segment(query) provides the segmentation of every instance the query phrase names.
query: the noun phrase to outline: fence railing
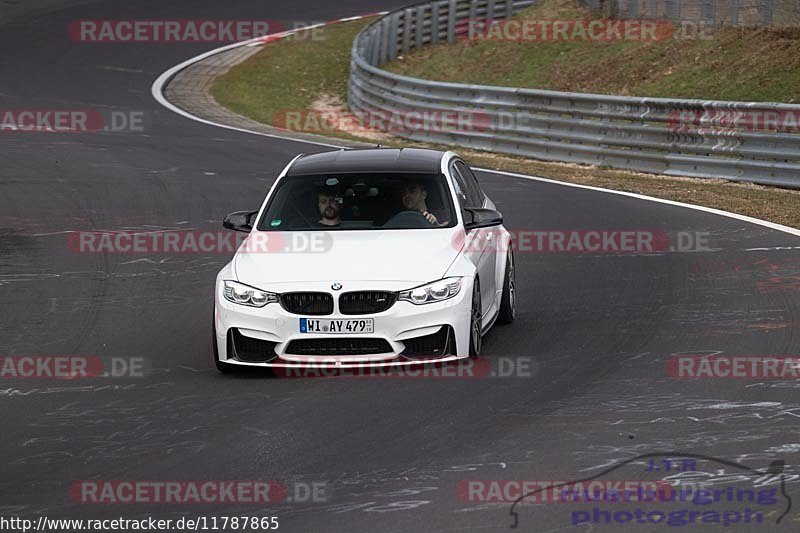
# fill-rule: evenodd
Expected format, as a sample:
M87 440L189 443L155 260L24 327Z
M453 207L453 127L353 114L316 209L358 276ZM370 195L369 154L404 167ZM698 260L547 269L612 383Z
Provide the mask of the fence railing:
M392 133L408 139L526 156L546 160L597 165L670 175L727 179L800 188L800 105L659 98L642 98L439 82L398 75L379 68L414 48L465 38L469 21L506 18L533 4L533 0L438 0L396 10L367 26L355 39L352 50L348 97L351 110L360 116L410 116L432 118L433 127L392 128ZM466 118L446 127L436 118L446 114Z

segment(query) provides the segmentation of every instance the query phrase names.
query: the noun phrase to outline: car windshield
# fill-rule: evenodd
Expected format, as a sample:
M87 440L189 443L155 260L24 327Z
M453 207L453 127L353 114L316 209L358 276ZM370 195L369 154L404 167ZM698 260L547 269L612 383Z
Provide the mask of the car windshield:
M337 175L292 176L284 178L275 190L257 227L261 231L350 230L388 229L427 229L451 227L455 225L451 195L443 175L419 174L347 174Z

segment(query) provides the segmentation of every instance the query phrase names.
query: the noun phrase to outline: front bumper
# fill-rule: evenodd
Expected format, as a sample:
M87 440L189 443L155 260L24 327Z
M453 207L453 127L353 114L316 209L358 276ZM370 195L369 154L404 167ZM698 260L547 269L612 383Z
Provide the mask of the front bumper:
M301 333L299 325L302 315L288 312L278 303L269 304L262 308L243 306L230 302L222 296L222 283L218 280L215 295L215 332L216 352L220 361L228 364L253 367L304 368L404 367L431 362L448 362L468 357L470 311L472 287L472 280L465 277L459 295L442 302L418 305L403 301L395 302L387 311L366 315L347 315L339 313L336 291L330 291L331 282L303 283L301 287L285 287L284 293L299 290L328 292L334 296L334 313L326 316L304 316L310 318L342 320L372 318L374 322L374 332L367 334L339 334ZM378 341L384 346L379 353L370 353L326 355L315 353L287 353L287 348L292 341L312 340L323 343L328 338L335 344L345 338ZM412 340L442 332L449 330L448 347L445 353L431 357L409 356L406 345L412 346ZM231 342L233 337L248 344L273 343L274 359L255 362L238 356L235 342ZM371 282L358 285L358 290L402 290L412 287L406 282Z

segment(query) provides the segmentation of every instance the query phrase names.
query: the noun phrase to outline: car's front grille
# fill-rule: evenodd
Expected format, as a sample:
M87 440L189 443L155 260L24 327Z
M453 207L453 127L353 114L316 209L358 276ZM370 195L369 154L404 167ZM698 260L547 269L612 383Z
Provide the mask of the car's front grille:
M333 298L329 293L315 292L294 292L280 295L280 301L283 308L290 313L306 315L328 315L333 313Z
M234 350L229 350L229 355L234 355L236 359L245 362L251 362L255 363L262 362L270 362L278 357L274 349L277 343L249 337L242 335L237 329L231 328L229 335L229 347L232 346Z
M450 326L442 326L438 332L424 336L407 339L403 340L405 348L401 355L407 358L420 359L424 359L442 357L446 355L451 355L454 348L452 329Z
M339 310L342 314L349 315L359 315L379 313L387 310L395 303L397 296L395 292L379 291L361 291L344 293L339 298Z
M287 355L331 356L364 355L391 353L392 349L390 344L385 339L377 338L327 338L323 339L303 339L290 341L285 351Z

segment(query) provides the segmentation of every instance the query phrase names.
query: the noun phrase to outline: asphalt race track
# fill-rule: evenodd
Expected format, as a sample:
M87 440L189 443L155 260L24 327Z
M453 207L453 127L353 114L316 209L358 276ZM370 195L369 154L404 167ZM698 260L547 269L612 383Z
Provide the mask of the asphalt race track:
M794 494L795 508L776 525L787 504L783 498L765 509L763 525L738 525L741 530L794 530L800 517L800 380L674 379L664 369L671 354L694 352L751 356L800 355L800 237L724 216L617 195L489 173L478 176L513 230L653 230L706 235L708 247L698 251L630 254L517 253L519 314L514 325L495 327L484 339L485 360L529 363L527 374L469 379L275 379L263 375L223 376L214 369L209 352L214 276L232 254L77 254L68 247L69 231L153 229L217 230L226 212L258 207L276 174L297 153L325 150L319 146L228 131L188 120L160 106L150 95L151 82L169 67L219 44L82 44L67 38L68 22L80 19L237 19L326 20L401 6L408 1L297 1L55 1L0 7L0 109L93 109L144 112L145 132L0 133L0 298L0 355L83 355L145 361L144 376L67 380L3 378L0 382L0 456L0 516L67 518L171 518L231 515L277 516L284 531L506 531L513 522L507 503L463 502L456 489L467 480L576 480L645 453L701 454L762 470L783 459L786 492ZM80 504L70 498L69 487L82 480L278 480L292 487L323 482L327 501L285 501L268 507L249 504ZM592 504L520 505L519 531L548 531L572 529L573 511L592 509ZM743 475L744 469L699 459L696 472L661 472L661 477L775 488L778 476ZM605 476L622 480L655 479L643 459ZM628 524L626 530L659 531L667 525ZM706 532L719 526L694 524L681 529ZM742 508L731 503L692 508Z

